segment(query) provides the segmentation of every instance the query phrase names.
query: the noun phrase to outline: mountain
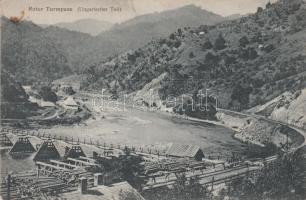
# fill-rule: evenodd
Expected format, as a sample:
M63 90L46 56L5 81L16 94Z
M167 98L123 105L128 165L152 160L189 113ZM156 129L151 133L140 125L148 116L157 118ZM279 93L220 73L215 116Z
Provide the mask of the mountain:
M245 15L237 14L233 14L225 17L227 18L225 19L230 20L234 20L244 17L242 16L247 16Z
M141 47L150 41L162 37L164 37L175 31L180 27L195 26L218 23L224 19L220 16L206 11L194 6L187 6L177 9L158 13L143 15L114 26L108 31L102 33L97 36L93 37L87 34L71 31L54 26L50 26L44 29L45 33L51 40L61 47L62 50L66 53L68 61L75 72L81 72L86 67L98 64L109 57L113 57L128 50L133 50Z
M39 81L50 81L62 77L71 73L65 54L62 49L47 37L43 29L31 22L25 21L15 24L5 17L1 17L1 34L2 38L1 43L1 53L2 67L8 72L16 77L18 81L24 84L28 84Z
M112 28L113 24L109 22L92 19L83 19L73 22L67 22L54 24L54 26L67 29L73 31L81 32L83 33L87 33L93 36L95 36L99 34Z
M236 20L227 21L211 26L201 26L194 28L187 27L178 29L167 37L151 41L142 48L124 53L96 66L91 67L84 71L82 87L86 89L93 89L99 91L103 88L115 93L134 93L145 88L158 90L159 97L164 100L169 96L177 97L183 94L196 94L201 90L210 89L209 94L218 98L219 106L240 110L252 107L266 102L291 89L299 89L305 87L306 76L304 75L306 60L306 3L301 0L282 0L272 4L268 3L265 9L261 8L255 13ZM154 88L146 87L147 84L154 85ZM149 84L154 80L154 84Z
M116 25L110 30L102 33L98 36L100 41L108 41L112 43L107 47L110 49L115 49L116 53L121 53L128 50L138 48L144 46L149 41L157 39L161 37L165 37L175 31L179 28L186 27L194 27L202 25L210 25L215 24L224 20L224 18L220 16L202 9L193 5L189 5L177 9L156 13L139 16L125 22Z
M189 5L174 9L161 12L157 12L150 14L141 15L117 25L119 29L124 29L135 25L146 24L150 24L153 26L158 26L162 22L169 25L168 29L173 29L170 27L176 26L175 29L182 27L189 26L189 27L203 25L203 24L210 25L217 23L225 19L221 16L213 13L202 9L194 5ZM168 27L162 27L166 29ZM114 28L116 31L116 26ZM167 31L163 30L161 31ZM169 34L172 32L168 33Z

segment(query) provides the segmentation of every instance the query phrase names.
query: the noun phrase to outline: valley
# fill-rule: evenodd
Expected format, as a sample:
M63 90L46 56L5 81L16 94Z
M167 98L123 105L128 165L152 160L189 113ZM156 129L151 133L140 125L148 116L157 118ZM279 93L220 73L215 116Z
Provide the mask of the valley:
M306 109L305 105L306 97L306 2L302 0L280 0L273 3L269 2L263 7L258 7L254 13L243 15L239 14L225 17L192 5L140 15L117 24L101 20L86 19L70 22L37 25L29 20L15 20L1 16L1 106L0 154L2 182L0 194L6 199L68 199L94 197L104 197L104 190L112 190L115 184L127 185L138 197L129 198L116 190L117 200L137 199L162 200L208 199L213 200L241 199L270 200L304 199L305 179ZM114 8L114 12L124 12Z

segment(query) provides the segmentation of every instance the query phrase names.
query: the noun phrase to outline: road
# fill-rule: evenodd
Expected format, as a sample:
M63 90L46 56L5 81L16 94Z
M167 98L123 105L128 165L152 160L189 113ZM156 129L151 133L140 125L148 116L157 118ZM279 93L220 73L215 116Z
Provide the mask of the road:
M224 109L219 109L218 107L218 110L227 112L231 113L248 117L250 117L258 119L262 119L272 123L274 123L286 126L296 131L301 134L304 138L303 144L302 142L298 147L295 147L295 149L298 149L306 145L306 130L303 129L294 125L272 119L259 115L246 113L243 113L235 111L228 110Z

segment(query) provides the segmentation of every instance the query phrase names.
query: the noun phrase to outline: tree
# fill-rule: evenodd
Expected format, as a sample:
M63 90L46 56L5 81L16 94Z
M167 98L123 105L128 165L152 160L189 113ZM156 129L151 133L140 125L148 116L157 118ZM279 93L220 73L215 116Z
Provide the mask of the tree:
M272 5L270 1L266 4L266 6L267 10L268 8L272 7Z
M266 165L255 175L251 177L247 176L236 181L232 181L228 186L228 196L232 197L236 197L240 199L269 199L273 200L284 199L293 199L300 200L305 199L304 183L304 176L306 168L305 163L305 159L304 152L299 150L294 152L281 153L276 160L271 163Z
M52 90L50 86L43 86L38 89L38 93L42 98L43 100L47 101L56 102L57 100L57 96Z
M221 33L220 33L218 37L215 41L214 46L215 50L221 50L225 48L226 48L226 42Z
M178 30L178 35L181 36L182 36L182 29L180 27Z
M257 9L257 13L259 13L263 12L263 8L262 7L258 7Z
M176 39L175 38L175 34L173 33L171 34L170 34L169 38L172 40Z
M205 57L205 62L209 65L216 65L218 62L219 61L218 56L211 52L208 52Z
M189 54L189 58L194 58L195 56L193 52L190 52Z
M121 158L120 162L121 164L120 171L122 174L122 178L128 182L134 187L137 189L140 189L142 184L144 183L143 179L142 179L138 176L140 172L144 171L143 170L143 168L140 164L142 160L140 156L135 156L130 154L130 150L126 148L125 151L125 155Z
M232 93L231 98L233 100L237 100L241 105L246 106L248 105L249 101L249 95L252 91L252 88L247 86L243 86L239 84L235 86Z
M202 45L202 50L204 50L204 51L208 49L211 49L213 46L211 42L209 41L211 40L206 40Z

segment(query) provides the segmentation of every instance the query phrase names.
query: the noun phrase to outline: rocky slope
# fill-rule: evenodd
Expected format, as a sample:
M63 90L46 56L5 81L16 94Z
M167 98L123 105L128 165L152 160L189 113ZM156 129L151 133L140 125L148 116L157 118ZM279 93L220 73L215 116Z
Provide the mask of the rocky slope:
M288 91L275 98L268 102L262 105L254 107L254 108L248 110L248 113L249 112L265 116L270 118L276 120L295 125L299 127L306 128L306 120L305 116L306 110L306 89L301 89L303 90L293 91Z
M290 89L297 89L305 87L306 41L306 4L301 0L283 0L273 4L267 4L265 9L259 8L256 13L236 20L224 22L213 26L201 26L196 28L182 27L167 37L152 41L142 48L127 52L100 64L89 68L84 72L82 88L100 90L104 88L116 93L131 93L142 89L154 79L165 73L167 74L160 79L159 95L161 99L166 99L168 95L177 96L187 93L195 94L201 89L210 88L210 95L218 96L219 106L239 110L252 107L270 100Z

